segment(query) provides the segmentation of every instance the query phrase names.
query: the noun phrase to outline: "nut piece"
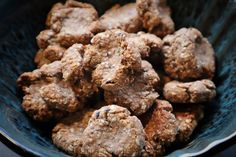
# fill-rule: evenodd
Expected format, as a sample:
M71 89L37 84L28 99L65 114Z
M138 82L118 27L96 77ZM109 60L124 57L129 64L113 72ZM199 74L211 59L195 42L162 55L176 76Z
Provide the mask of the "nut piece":
M211 80L203 79L203 80L185 83L176 81L172 81L164 85L163 94L165 98L166 99L171 102L176 103L194 103L207 102L213 99L216 95L216 88L214 84Z
M142 155L143 156L158 156L163 154L165 150L165 147L168 146L175 141L177 133L178 133L178 123L175 117L172 113L173 108L169 102L164 100L156 100L156 102L150 110L145 114L143 114L140 118L142 121L145 130L146 136L146 143L145 150Z
M127 32L131 33L135 33L141 30L142 28L142 23L137 12L135 3L130 3L123 6L121 6L118 4L114 5L111 9L107 10L104 15L102 15L98 21L94 23L95 30L99 31L100 32L107 30L116 29L120 29Z
M160 37L164 37L165 35L170 34L173 32L174 32L174 23L172 19L171 18L171 11L169 7L167 6L166 1L167 0L138 0L136 1L137 5L137 10L139 15L143 22L143 27L147 29L148 31L149 32L154 34Z
M95 109L84 109L84 110L74 113L74 114L67 117L62 120L56 125L52 131L52 140L55 145L59 148L63 150L69 154L75 156L77 156L81 154L81 149L83 141L83 132L84 130L87 126L89 120L94 110Z
M82 154L86 156L92 156L96 157L105 156L140 156L140 155L145 143L145 136L143 128L141 123L138 118L134 116L130 116L130 112L125 108L114 105L109 105L111 106L106 106L99 109L94 112L91 118L87 127L84 131L84 138L82 150Z
M215 69L215 64L214 51L211 45L206 38L205 39L198 30L194 28L182 28L174 33L173 35L168 35L163 39L164 43L163 50L164 64L164 68L167 74L169 74L172 78L185 81L191 80L202 79L212 79L214 75Z
M121 87L112 88L108 89L108 88L104 90L104 95L105 101L109 104L115 103L121 106L123 106L131 110L135 115L139 115L144 113L151 107L155 100L159 95L155 90L155 88L159 82L159 78L157 74L152 67L151 64L146 61L142 61L142 71L139 73L134 74L129 77L130 81L129 80L130 83L125 84Z
M177 137L176 137L178 142L184 142L188 141L194 130L197 126L199 121L204 118L204 109L203 105L197 104L193 105L179 105L174 108L174 114L176 118L178 121L178 132Z

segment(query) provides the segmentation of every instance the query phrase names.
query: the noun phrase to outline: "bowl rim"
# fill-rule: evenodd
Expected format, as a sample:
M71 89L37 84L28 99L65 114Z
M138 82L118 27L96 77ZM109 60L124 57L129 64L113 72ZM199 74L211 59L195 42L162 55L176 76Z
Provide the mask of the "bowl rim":
M1 126L0 128L0 141L10 149L16 153L20 155L21 154L26 153L23 155L28 154L35 156L42 156L44 155L38 152L35 152L35 151L21 144L16 140L11 137ZM201 150L196 152L190 153L185 153L180 155L180 157L192 157L202 155L207 152L213 148L226 142L235 137L236 137L236 130L232 133L231 133L223 138L213 141L212 142L208 144L208 146ZM11 145L13 145L18 149L16 150L11 147L8 146ZM175 151L169 154L170 155L175 152ZM2 135L3 138L1 138ZM5 142L3 141L6 140Z

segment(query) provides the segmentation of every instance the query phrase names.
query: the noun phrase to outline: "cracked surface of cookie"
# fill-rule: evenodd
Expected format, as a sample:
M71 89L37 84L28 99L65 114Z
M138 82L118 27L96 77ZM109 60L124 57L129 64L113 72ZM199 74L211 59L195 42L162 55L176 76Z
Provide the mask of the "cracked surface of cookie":
M59 82L61 83L52 83L42 87L39 90L41 96L48 106L50 108L56 109L64 111L73 112L77 111L80 107L80 110L83 106L83 103L79 102L74 92L69 84L67 83Z
M92 45L87 46L84 56L84 65L87 71L95 70L93 72L93 79L96 84L104 89L109 88L112 86L121 86L129 81L129 79L125 79L130 72L141 70L141 56L139 51L135 51L133 45L129 45L131 44L125 40L129 34L121 30L116 30L109 30L105 32L97 34L91 41Z
M50 64L44 65L39 69L29 72L24 73L19 77L17 81L19 87L24 91L25 95L23 99L22 105L24 110L32 117L36 120L43 121L49 120L58 117L58 114L62 115L61 113L71 112L75 112L75 111L83 106L83 103L78 101L71 86L69 82L63 82L62 77L62 65L60 61L56 61ZM57 111L58 112L54 112L54 110Z
M164 97L169 101L175 103L194 103L207 102L213 99L216 95L216 88L214 84L211 80L204 79L198 81L183 83L184 82L173 81L169 82L164 86L163 93Z
M151 107L155 100L159 95L155 90L155 87L159 81L159 78L157 74L152 67L151 64L146 61L142 61L142 70L140 73L134 74L130 77L132 78L132 82L123 86L119 88L115 88L107 89L104 90L104 95L105 101L109 104L115 103L121 106L123 106L131 110L135 115L139 115L144 113Z
M42 81L46 83L56 82L62 78L62 72L61 70L62 66L60 61L55 61L55 62L43 66L39 69L37 69L31 72L26 72L21 75L17 80L17 83L20 88L21 88L24 92L26 88L32 84L37 84L37 82Z
M66 113L63 111L58 110L54 109L50 109L46 103L41 96L39 92L40 88L45 84L43 83L37 83L39 84L35 84L28 86L30 87L25 88L25 93L27 94L23 97L22 106L22 107L27 114L32 118L35 120L40 121L47 121L53 119L58 119L64 116Z
M72 83L72 87L77 96L82 97L88 97L98 91L97 87L96 86L92 81L91 74L91 72L88 72L84 71L83 58L84 53L84 49L85 47L81 44L75 44L66 50L66 51L61 61L62 63L62 67L63 79Z
M199 121L204 118L204 109L203 105L197 104L191 105L185 104L187 105L176 105L174 108L174 112L173 112L175 116L178 121L178 132L177 137L176 137L178 142L184 142L188 141L194 130L197 126Z
M167 74L174 78L174 79L186 81L200 79L212 79L214 75L215 69L215 64L214 51L211 45L206 38L205 39L198 30L194 28L183 28L170 35L166 36L163 40L164 44L162 53L163 53L164 64L164 68Z
M52 133L52 140L55 145L59 148L73 156L81 155L81 149L83 142L83 133L88 124L88 122L92 114L95 109L89 108L91 109L85 108L84 110L80 111L77 112L72 115L70 115L67 117L63 119L53 128Z
M153 34L141 32L136 33L138 34L129 34L128 38L126 38L126 41L129 42L130 45L132 45L133 49L136 51L140 52L142 58L145 59L146 59L156 53L160 54L161 49L163 44L161 39L155 35Z
M173 109L171 104L167 101L163 100L156 100L156 101L152 108L147 113L143 114L140 118L142 121L146 135L146 140L147 144L145 148L145 153L144 151L143 156L157 156L162 155L165 150L165 147L170 145L171 143L175 141L177 133L178 133L178 124L176 119L173 113L172 114Z
M52 8L47 18L46 22L48 29L41 31L37 37L37 43L40 49L37 54L35 59L35 63L40 67L44 64L48 64L56 60L60 60L61 59L66 48L71 46L76 43L89 44L91 39L94 35L94 31L92 25L92 23L98 19L98 16L96 11L92 5L72 0L67 0L65 4L60 3L56 3Z
M110 58L118 56L123 64L130 67L134 69L137 69L141 67L141 63L140 52L133 51L133 44L132 47L128 41L127 43L125 39L129 37L129 33L127 33L119 29L114 29L112 30L108 30L104 32L98 34L92 38L91 42L92 44L88 46L87 47L85 51L84 58L85 66L87 66L87 68L94 69L99 64L110 59Z
M136 4L134 3L130 3L128 4L123 5L125 6L121 6L118 4L115 5L104 13L97 22L94 23L94 25L99 32L112 29L120 29L126 32L133 33L135 33L141 30L142 28L142 23L136 9Z
M100 157L101 156L139 156L144 146L145 138L143 127L139 119L135 116L131 116L129 111L125 108L114 105L108 105L110 106L105 106L94 112L91 118L87 127L84 131L84 138L82 150L82 154L88 156Z
M45 49L40 49L36 54L34 61L37 65L39 69L42 65L47 64L49 64L55 61L60 60L62 59L60 58L62 58L65 51L65 48L62 47L58 45L50 45Z
M153 35L146 33L135 34L127 33L121 30L115 29L117 30L109 30L105 32L97 34L91 41L92 45L87 46L85 51L84 58L84 62L85 68L89 70L91 69L95 69L93 72L93 79L96 84L100 87L104 89L112 88L121 87L125 84L129 84L133 80L128 76L136 72L141 70L141 57L148 57L151 49L154 52L161 49L162 45L161 39Z
M55 32L55 37L58 43L63 46L68 47L76 43L88 44L93 36L93 30L91 26L92 23L97 20L98 17L97 12L92 5L85 3L77 2L79 1L68 0L64 5L58 4L57 4L53 8L48 16L46 24L49 27Z
M137 5L137 10L139 15L143 22L143 27L147 29L148 31L149 32L155 34L160 37L164 37L165 35L170 34L173 32L174 32L174 23L172 19L171 18L171 10L167 5L167 4L166 0L138 0L136 1Z

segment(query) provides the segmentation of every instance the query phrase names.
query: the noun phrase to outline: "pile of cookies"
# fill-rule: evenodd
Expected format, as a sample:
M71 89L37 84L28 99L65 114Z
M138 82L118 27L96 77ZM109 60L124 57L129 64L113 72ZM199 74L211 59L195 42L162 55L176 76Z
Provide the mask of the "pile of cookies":
M176 143L188 141L195 128L204 115L204 108L202 104L211 101L216 95L216 87L211 80L214 76L215 68L214 50L206 38L195 28L185 28L175 31L174 23L171 17L171 11L165 0L141 0L121 6L117 4L100 16L92 5L72 0L67 0L65 4L59 3L54 5L48 15L46 22L46 28L36 37L39 48L35 58L38 69L31 72L25 72L17 80L18 86L24 91L22 106L24 110L32 119L43 122L53 120L58 121L52 132L52 141L57 147L71 155L93 156L97 157L112 156L159 156L164 154L166 149Z

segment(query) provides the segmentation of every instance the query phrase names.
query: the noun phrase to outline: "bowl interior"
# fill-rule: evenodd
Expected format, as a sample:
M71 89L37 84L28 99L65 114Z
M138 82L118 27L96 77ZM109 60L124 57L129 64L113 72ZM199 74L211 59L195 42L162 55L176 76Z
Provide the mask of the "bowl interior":
M50 125L37 123L28 118L21 108L22 94L16 85L16 80L19 75L26 71L32 71L35 67L33 60L35 54L38 49L36 43L35 38L40 31L44 29L46 16L53 4L57 2L56 0L46 1L48 0L3 0L0 4L0 74L0 133L15 144L28 151L36 155L43 156L68 156L60 151L51 143L50 134ZM169 156L190 155L196 155L208 150L215 145L226 140L236 134L236 117L234 116L236 113L236 37L236 2L224 0L168 0L173 12L172 16L176 24L176 29L183 27L187 27L191 26L196 27L202 31L212 44L216 52L217 66L216 76L214 80L217 86L217 95L216 99L206 105L206 116L195 132L191 140L188 144L169 152ZM122 0L87 0L87 2L94 4L101 15L107 8L116 3L125 3L128 1Z

